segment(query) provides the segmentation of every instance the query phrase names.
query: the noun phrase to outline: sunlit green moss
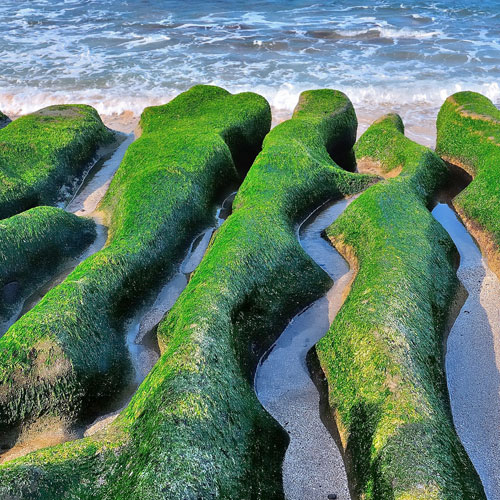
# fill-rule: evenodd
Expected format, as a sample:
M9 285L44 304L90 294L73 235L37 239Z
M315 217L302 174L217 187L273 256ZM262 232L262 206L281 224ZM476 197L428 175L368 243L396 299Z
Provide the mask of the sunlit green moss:
M331 284L330 279L302 250L295 233L295 223L323 202L357 192L374 181L373 177L344 172L330 159L327 147L335 145L339 152L351 150L358 124L350 101L341 92L323 90L303 93L293 118L279 125L269 133L233 204L234 211L218 232L211 246L183 293L157 330L162 356L140 387L129 405L109 428L99 436L41 451L0 467L0 493L9 494L27 491L36 485L35 498L53 498L63 493L79 498L209 499L282 499L281 464L287 439L281 428L261 407L253 390L252 375L260 355L280 333L288 320L306 305L323 294Z
M499 253L500 239L500 112L490 100L480 94L472 92L460 92L448 97L438 114L436 151L446 160L463 168L473 177L473 181L453 201L454 205L463 216L479 225L479 229L486 231L488 237L494 245L493 252L497 255L490 255L494 261L493 269L500 273L500 257Z
M14 425L50 413L70 421L77 419L83 410L89 412L97 402L105 403L116 391L127 385L131 367L122 328L125 317L159 281L173 271L176 262L198 231L213 220L217 195L239 180L230 149L235 144L247 145L250 151L257 150L270 126L270 108L264 98L252 93L233 95L217 87L197 86L165 105L146 109L141 120L143 135L130 146L98 210L109 220L109 239L104 248L81 263L64 282L47 293L41 302L14 324L0 340L0 425ZM61 352L55 364L41 367L50 350Z
M412 499L469 500L485 498L481 483L454 430L443 368L443 332L450 304L457 286L454 262L456 250L449 236L427 209L427 205L447 173L445 163L430 150L411 141L403 135L403 124L398 116L390 115L374 123L356 144L356 156L378 162L383 172L401 168L399 176L371 187L349 206L327 231L328 237L345 253L354 257L359 268L350 293L327 334L317 345L317 351L328 381L330 403L336 414L344 446L353 466L352 475L359 497L365 499Z
M0 130L0 218L7 217L38 205L53 205L58 199L62 186L71 182L82 173L94 156L99 146L109 142L113 139L113 135L103 124L95 109L86 105L58 105L45 108L37 112L21 117Z
M0 221L0 318L4 317L10 312L13 304L5 301L1 294L3 287L10 283L15 283L18 297L25 295L26 291L46 277L49 272L54 270L64 259L79 254L95 237L95 225L92 220L75 216L58 208L48 207L37 207L20 214Z

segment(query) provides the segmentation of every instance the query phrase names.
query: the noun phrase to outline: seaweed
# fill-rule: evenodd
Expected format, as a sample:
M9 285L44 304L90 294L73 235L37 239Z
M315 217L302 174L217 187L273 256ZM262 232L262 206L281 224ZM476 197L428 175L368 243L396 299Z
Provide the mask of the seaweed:
M479 243L492 269L500 275L500 147L500 112L490 100L481 94L470 92L459 92L447 98L439 113L437 121L437 133L436 152L448 162L463 169L474 179L453 201L454 207L462 218L469 230Z
M447 178L447 167L435 153L405 137L402 122L398 115L388 115L375 122L358 141L355 150L359 162L367 161L378 165L383 174L401 170L399 175L370 187L327 229L327 236L358 270L350 292L327 334L315 347L328 382L330 406L337 422L343 448L352 466L350 472L357 497L365 499L463 499L485 499L481 483L454 429L444 371L444 331L450 305L458 285L455 269L457 253L454 244L442 226L434 220L427 207L436 191Z
M0 221L0 317L4 317L11 312L16 301L35 285L39 284L66 259L77 255L96 238L95 223L90 219L78 217L61 209L53 207L36 207L25 212Z
M95 155L99 147L112 141L114 134L105 127L95 109L86 105L55 105L40 110L36 112L19 118L0 130L0 218L5 218L40 205L54 205L60 198L61 188L82 175Z
M323 294L331 285L331 280L301 248L295 233L295 224L324 201L354 194L375 181L375 177L345 172L331 160L329 147L341 155L353 147L357 124L353 106L343 93L331 90L303 92L292 119L277 126L265 138L262 150L250 169L233 203L233 213L219 229L210 247L184 291L157 329L162 356L137 391L129 405L108 428L99 435L39 451L0 467L0 492L5 495L30 495L34 498L54 498L63 494L80 498L135 498L190 499L207 498L282 499L281 463L288 439L286 434L261 406L254 393L252 378L259 358L279 335L288 320L302 308Z
M252 93L233 95L218 87L196 86L165 105L145 109L141 121L143 135L130 146L98 209L109 225L108 240L104 248L79 264L63 283L50 290L38 304L15 323L0 340L0 424L4 428L32 423L47 415L58 418L70 425L90 416L131 382L132 367L126 346L123 326L126 319L152 289L171 274L191 239L214 219L216 198L233 183L237 183L240 175L234 164L229 144L249 144L248 150L257 150L270 126L270 108L264 98Z

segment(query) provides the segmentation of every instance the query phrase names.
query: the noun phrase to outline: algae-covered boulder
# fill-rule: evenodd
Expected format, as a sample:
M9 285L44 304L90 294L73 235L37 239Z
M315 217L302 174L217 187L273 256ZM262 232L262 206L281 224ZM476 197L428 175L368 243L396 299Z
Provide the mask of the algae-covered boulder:
M4 127L11 122L10 118L0 111L0 128L2 128Z
M359 140L355 149L361 168L366 161L388 178L400 171L398 176L371 187L352 203L327 231L328 237L358 270L350 292L327 334L318 344L316 349L328 382L330 404L336 419L343 447L350 464L356 495L364 499L415 499L468 500L485 498L480 480L455 432L450 409L443 363L443 345L445 322L458 283L455 271L456 250L449 236L427 209L427 205L447 174L446 165L435 153L405 137L401 120L397 115L389 115L374 123Z
M474 180L453 201L454 206L488 258L490 267L500 276L500 112L490 100L481 94L470 92L459 92L447 98L438 115L436 152L448 162L464 169Z
M0 467L0 494L13 495L36 490L34 498L55 498L63 493L78 498L112 498L185 499L210 498L283 499L281 465L287 441L286 434L262 408L253 390L252 377L259 357L280 333L289 319L330 287L331 280L302 249L295 234L295 223L323 202L351 194L374 182L374 177L346 172L334 163L328 153L331 147L344 158L354 143L357 122L352 105L345 95L338 91L319 90L303 93L293 118L279 125L269 133L234 202L232 214L218 231L210 248L175 305L157 330L162 357L141 385L128 406L107 430L96 436L40 451Z
M78 255L96 237L95 224L91 219L81 218L57 208L44 206L34 208L22 213L0 221L0 319L8 314L12 309L17 300L24 296L28 290L42 280L61 263L64 259Z
M231 147L246 147L250 152L258 149L271 124L270 107L265 99L253 93L233 95L217 87L197 86L165 105L144 110L141 122L143 135L130 146L98 209L108 221L109 234L106 246L83 262L58 286L49 291L40 303L17 321L0 340L0 424L5 428L33 422L48 415L67 425L75 423L82 415L91 416L99 404L104 404L128 383L132 368L126 346L123 325L126 318L159 281L166 279L194 236L214 218L216 201L221 192L238 181L239 174L233 160Z
M114 136L103 124L95 109L86 105L55 105L40 110L36 112L19 118L0 130L0 218L5 218L38 205L52 205L58 201L62 187L82 175L100 146L111 141Z

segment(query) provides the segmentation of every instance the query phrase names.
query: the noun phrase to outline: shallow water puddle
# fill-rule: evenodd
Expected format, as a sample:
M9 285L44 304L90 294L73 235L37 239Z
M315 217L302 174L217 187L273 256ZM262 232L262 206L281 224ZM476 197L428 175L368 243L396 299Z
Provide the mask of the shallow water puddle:
M289 433L290 441L283 464L283 482L286 500L326 499L329 494L335 493L339 500L345 500L350 498L345 467L339 450L332 436L321 421L319 404L320 398L317 389L310 376L306 361L307 353L327 332L342 303L344 290L353 274L345 260L320 234L337 218L354 198L350 198L322 206L308 217L299 228L298 237L303 249L334 279L334 284L327 294L293 318L276 342L262 358L255 375L255 390L260 401L266 409Z
M438 220L451 236L460 254L460 265L457 272L458 277L468 292L468 296L449 334L446 355L446 375L454 423L459 436L483 483L487 497L491 500L500 499L500 402L500 282L497 276L491 271L477 246L450 206L440 202L432 211L433 216Z

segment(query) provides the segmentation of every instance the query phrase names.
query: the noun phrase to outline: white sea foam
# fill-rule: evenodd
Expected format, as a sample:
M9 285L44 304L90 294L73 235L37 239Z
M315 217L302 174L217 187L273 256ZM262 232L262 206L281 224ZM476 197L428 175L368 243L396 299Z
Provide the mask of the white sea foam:
M123 43L122 46L128 49L153 44L160 43L171 40L171 37L163 34L155 35L144 36L133 33L130 35L135 38L130 41Z
M141 95L128 94L124 91L122 95L117 95L116 90L91 89L71 92L61 91L45 91L25 88L13 93L0 91L0 109L8 115L17 116L33 112L49 105L73 103L83 103L93 105L101 115L119 115L126 112L139 115L146 106L159 105L167 102L178 94L180 90L171 89L164 91L150 91ZM479 85L470 85L462 83L423 89L418 87L401 89L381 88L377 86L366 86L362 87L343 85L331 85L330 88L336 88L346 93L355 105L364 107L395 106L401 107L423 104L439 107L447 96L462 90L470 90L480 92L496 103L500 105L500 86L496 81ZM320 87L316 85L296 85L289 83L274 86L254 85L253 84L232 86L213 78L205 83L224 86L231 92L255 91L266 97L274 109L289 112L293 110L302 91ZM252 74L252 68L248 68L248 73Z
M280 28L284 26L284 23L279 21L266 19L262 13L256 12L247 12L241 18L243 22L252 25L264 25L271 28Z
M381 38L396 39L416 39L418 40L445 36L444 35L443 31L439 30L423 31L425 30L413 30L406 28L399 29L382 26L377 26L359 30L339 30L335 32L340 36L347 37L359 37L363 35L378 34Z
M196 7L191 3L172 9L158 3L153 7L136 2L132 8L116 0L80 2L76 0L20 0L0 3L0 61L0 109L12 115L24 114L53 103L82 102L94 105L101 114L110 115L128 112L138 115L145 106L165 102L196 83L214 83L233 91L255 90L266 96L274 107L285 115L291 112L301 90L324 87L337 88L346 92L359 109L423 105L436 109L447 95L459 88L480 91L496 102L500 101L500 43L494 26L499 14L492 0L471 0L465 10L453 0L444 8L441 4L418 5L408 0L403 5L393 0L355 5L346 0L336 2L297 0L292 7L285 3L267 2L248 12L228 0L208 0Z
M33 14L36 14L36 10L31 8L25 8L23 9L19 9L14 15L14 17L22 17Z
M426 21L434 21L435 19L434 17L430 16L423 15L416 13L412 13L411 16L414 19Z
M440 37L444 36L444 32L440 30L425 31L421 30L413 30L406 28L399 29L387 28L380 28L379 30L382 37L385 37L395 39L401 38L412 39L424 39L431 38Z

